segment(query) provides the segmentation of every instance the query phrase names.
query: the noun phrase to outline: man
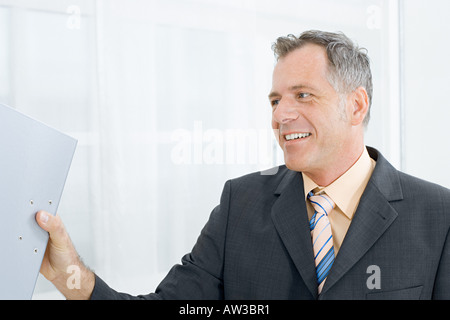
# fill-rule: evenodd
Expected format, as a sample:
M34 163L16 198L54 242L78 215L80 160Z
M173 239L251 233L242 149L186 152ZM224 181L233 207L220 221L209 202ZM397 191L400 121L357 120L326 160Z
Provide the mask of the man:
M272 126L284 154L286 165L278 167L274 175L254 173L226 182L219 206L213 210L192 251L182 258L182 264L173 267L154 293L136 297L113 290L82 264L58 216L54 217L40 211L36 217L40 226L49 232L50 238L41 271L67 298L86 299L299 299L450 299L450 242L450 190L401 173L394 169L378 151L364 146L364 131L368 121L372 95L372 81L368 56L343 34L308 30L300 35L278 38L273 48L278 60L273 73L273 84L269 97L273 115ZM66 285L68 275L65 271L70 264L81 267L81 289L71 291Z

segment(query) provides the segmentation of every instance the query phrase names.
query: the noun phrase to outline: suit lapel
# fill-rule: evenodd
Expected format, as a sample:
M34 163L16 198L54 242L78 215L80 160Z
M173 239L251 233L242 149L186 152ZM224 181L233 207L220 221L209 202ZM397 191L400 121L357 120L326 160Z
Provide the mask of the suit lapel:
M380 192L376 188L373 183L369 183L359 205L349 229L330 272L326 280L322 293L324 293L338 281L376 242L387 229L397 216L397 212L393 209Z
M377 164L370 180L362 196L357 210L334 263L325 283L322 294L326 293L340 278L358 262L361 258L376 242L383 234L397 217L397 213L390 204L389 201L400 200L403 198L397 171L374 149L369 149L369 154L377 160Z
M296 267L314 298L317 298L317 283L315 275L315 270L309 225L304 196L303 180L300 173L288 170L286 174L275 192L279 197L274 204L272 208L272 219L280 237L282 240Z

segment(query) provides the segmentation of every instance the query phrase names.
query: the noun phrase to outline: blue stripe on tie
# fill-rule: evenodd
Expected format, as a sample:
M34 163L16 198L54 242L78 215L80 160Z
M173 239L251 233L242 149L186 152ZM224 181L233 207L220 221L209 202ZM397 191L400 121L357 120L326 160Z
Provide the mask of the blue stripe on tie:
M317 281L319 285L322 281L324 281L326 277L328 277L329 272L330 274L330 270L333 265L334 259L331 259L331 257L327 264L328 265L324 267L325 269L320 276L317 277Z
M331 259L329 264L325 271L319 279L318 277L318 283L320 286L320 283L324 281L327 277L332 266L334 261L335 260Z
M325 226L324 227L316 237L316 238L313 242L313 247L320 236L323 231L330 225L329 221L328 224Z
M323 268L327 266L330 261L333 260L334 256L334 250L335 249L331 248L330 249L317 266L316 268L318 276L320 275Z
M316 259L317 257L325 246L330 240L332 237L331 235L328 239L317 253L315 257L313 258Z
M333 247L331 248L330 248L326 255L325 255L317 266L316 269L321 269L324 264L328 259L328 258L333 257L334 257L334 251Z
M326 215L321 214L319 218L315 221L314 220L314 225L312 226L312 230L314 230L320 220L321 219Z
M314 203L321 207L325 214L328 216L328 214L326 210L317 202L313 201L310 199L310 202L313 203Z
M315 225L315 221L317 213L318 212L315 212L310 221L310 231L312 231L314 229Z
M329 198L324 196L325 195L317 195L319 196L326 200L330 205L331 209L332 208L334 207L332 203L331 203Z
M319 218L316 222L317 217L317 213L316 211L310 221L310 231L314 230L315 227L317 223L320 219L320 216Z
M324 266L322 270L321 269L317 275L317 280L319 284L327 277L332 266L334 261L334 259L330 258Z
M327 254L322 260L319 264L316 269L316 274L318 281L319 284L326 278L333 264L334 260L334 250L332 247Z

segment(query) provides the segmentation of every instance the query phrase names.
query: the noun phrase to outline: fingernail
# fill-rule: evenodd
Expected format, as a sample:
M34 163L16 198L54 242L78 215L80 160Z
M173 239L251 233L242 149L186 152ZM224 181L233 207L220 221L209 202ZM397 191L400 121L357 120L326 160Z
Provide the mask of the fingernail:
M47 213L43 212L42 212L40 216L40 221L44 224L46 224L47 223L49 218Z

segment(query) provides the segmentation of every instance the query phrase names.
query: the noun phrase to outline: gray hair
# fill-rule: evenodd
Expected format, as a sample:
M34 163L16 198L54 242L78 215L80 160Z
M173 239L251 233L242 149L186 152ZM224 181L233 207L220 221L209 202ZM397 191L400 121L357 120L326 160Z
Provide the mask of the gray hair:
M345 35L342 32L334 33L315 30L304 31L299 37L290 34L285 37L279 37L272 46L275 55L277 60L284 57L293 51L309 43L320 45L326 49L329 62L329 82L339 94L347 94L359 87L364 87L368 95L369 109L363 123L367 125L369 121L373 90L372 77L370 66L370 62L366 49L359 47L355 44Z

